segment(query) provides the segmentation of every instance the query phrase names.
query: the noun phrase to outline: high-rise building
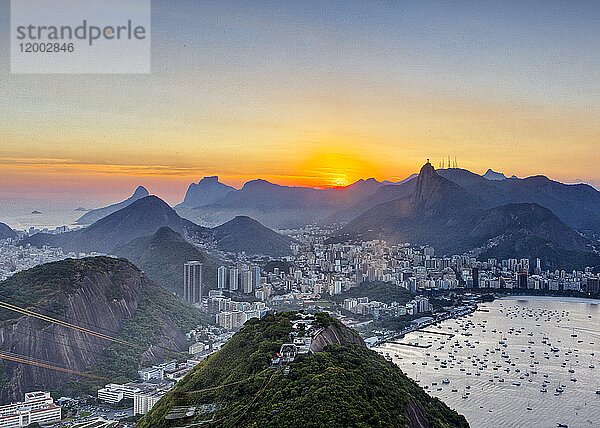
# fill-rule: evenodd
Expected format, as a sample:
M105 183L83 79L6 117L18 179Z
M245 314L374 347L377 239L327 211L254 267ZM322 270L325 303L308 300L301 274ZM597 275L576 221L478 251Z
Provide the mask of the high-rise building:
M228 270L226 266L220 266L218 269L218 288L221 289L227 289L227 284Z
M480 287L479 282L479 270L477 267L473 267L475 268L472 268L472 284L473 288L478 288Z
M239 270L235 267L234 267L229 270L229 289L232 291L237 291L239 288Z
M160 399L165 395L165 391L149 391L147 392L141 392L134 394L134 415L143 415L147 414Z
M189 261L184 264L184 287L183 294L184 300L192 304L201 303L202 295L202 272L203 264L198 261Z
M517 276L517 287L521 289L526 289L527 287L528 282L527 280L528 276L526 271L522 271L524 272L518 272L516 276Z
M423 254L427 257L425 258L430 258L434 257L434 248L432 247L425 247L423 250Z
M591 293L595 294L600 292L600 279L596 278L590 278L588 279L587 280L587 290L590 294Z
M261 271L260 266L254 265L251 269L251 280L253 288L257 288L260 287L261 277Z
M250 271L247 265L243 265L240 274L240 279L241 285L240 283L241 288L244 293L249 294L253 293L252 281L252 277L251 276Z

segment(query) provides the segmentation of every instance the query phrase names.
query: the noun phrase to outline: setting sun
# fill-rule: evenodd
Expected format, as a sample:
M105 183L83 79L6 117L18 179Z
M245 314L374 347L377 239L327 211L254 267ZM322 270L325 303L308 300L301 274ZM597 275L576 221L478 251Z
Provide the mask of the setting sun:
M332 151L328 152L323 151L315 154L307 159L301 166L303 174L309 177L313 177L317 187L342 187L347 186L362 178L371 177L376 174L377 168L369 162L357 155L347 152Z

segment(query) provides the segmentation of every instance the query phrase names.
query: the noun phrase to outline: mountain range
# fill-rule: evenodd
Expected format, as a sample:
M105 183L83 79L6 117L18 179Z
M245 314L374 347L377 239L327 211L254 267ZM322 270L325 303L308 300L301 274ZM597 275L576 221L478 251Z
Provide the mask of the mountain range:
M539 175L521 179L514 177L504 180L492 181L466 170L460 169L439 170L441 176L458 184L467 192L477 198L483 207L490 208L512 203L536 203L549 209L565 223L579 232L583 233L590 238L600 237L600 192L588 184L564 184Z
M76 221L77 224L84 225L91 224L109 215L126 207L136 201L149 195L148 190L142 186L138 186L129 198L121 202L105 207L91 210L87 212Z
M490 170L483 176L458 168L436 170L428 162L417 176L411 176L399 183L381 182L374 179L360 180L347 187L326 189L280 186L264 180L251 180L238 190L219 182L217 177L206 177L190 187L182 204L175 211L163 201L152 195L128 203L132 198L110 207L125 206L84 229L60 235L35 235L26 241L38 246L46 243L73 251L112 253L138 238L151 236L163 225L180 234L200 236L203 242L214 241L218 249L229 252L242 252L277 256L289 254L289 240L264 226L279 228L303 227L309 224L346 224L334 240L381 237L390 240L433 245L442 254L455 254L470 251L481 257L500 255L519 257L544 258L545 267L581 267L587 263L598 264L592 249L600 237L600 192L586 184L567 185L541 176L524 178L510 177ZM214 228L201 227L185 217Z
M200 224L212 226L226 222L238 216L248 216L271 228L278 229L301 227L311 223L319 222L340 210L352 206L373 193L379 188L388 184L373 179L361 180L347 187L320 189L284 186L275 184L260 179L247 182L241 189L229 191L221 198L207 205L193 207L180 205L176 207L179 214ZM185 199L190 199L187 194Z
M530 186L530 180L511 179L500 181L490 181L467 171L454 169L437 171L428 163L423 166L415 182L412 194L376 205L346 225L332 241L382 238L394 243L407 242L432 245L441 254L460 254L474 249L476 255L487 257L541 258L545 268L578 268L600 265L598 257L593 251L593 242L576 231L549 209L536 202L509 202L524 193L519 190ZM493 189L500 184L514 181L512 196ZM554 205L559 201L532 191L530 199L544 199ZM534 182L540 181L545 186L565 191L562 184L554 184L534 178ZM588 191L584 187L573 186L570 190L575 192ZM562 211L573 223L579 218Z
M183 261L206 259L208 272L217 263L216 258L210 258L202 251L185 241L184 237L192 237L198 241L222 251L275 256L289 255L291 239L279 234L250 218L240 216L220 226L211 229L199 226L179 216L175 210L157 196L146 196L82 229L59 234L38 233L25 239L22 243L36 246L49 245L53 247L59 247L68 252L77 252L111 254L121 255L140 263L140 267L145 268L149 265L143 262L162 264L161 258L179 260L185 254L192 258ZM166 289L176 291L171 281L167 281ZM165 273L154 278L159 282L163 282ZM170 249L178 254L169 256L164 252ZM167 229L157 233L161 229Z
M179 214L197 223L212 226L228 221L239 215L247 216L259 221L266 226L276 229L296 228L311 224L329 224L350 222L377 205L412 195L416 182L416 175L397 183L381 182L374 179L360 180L348 187L321 189L282 186L263 180L248 181L240 190L222 188L220 199L204 199L201 206L196 206L192 203L181 204L176 207ZM596 240L600 238L600 192L586 184L564 184L539 175L521 179L514 176L508 178L503 174L490 169L482 176L461 168L450 168L436 171L438 175L458 185L471 199L470 204L477 209L490 209L509 204L534 203L547 208L567 225L591 239ZM193 200L192 196L197 197L198 186L190 186L184 202Z
M122 342L112 341L106 338L4 309L0 309L0 350L43 361L56 367L68 369L67 372L46 369L4 360L1 364L0 395L4 401L21 399L23 393L35 390L50 390L62 394L81 392L88 393L111 381L137 378L137 369L174 357L180 357L189 345L185 335L190 329L206 324L207 319L198 309L180 300L148 279L138 268L126 260L103 257L81 259L70 259L42 265L20 272L0 283L0 300L28 310L114 338Z
M181 234L202 234L208 230L180 217L166 202L155 196L146 196L105 217L82 229L60 234L48 234L38 233L29 238L24 242L39 246L46 244L62 248L67 251L77 252L114 254L117 249L142 236L151 236L159 229L166 226Z

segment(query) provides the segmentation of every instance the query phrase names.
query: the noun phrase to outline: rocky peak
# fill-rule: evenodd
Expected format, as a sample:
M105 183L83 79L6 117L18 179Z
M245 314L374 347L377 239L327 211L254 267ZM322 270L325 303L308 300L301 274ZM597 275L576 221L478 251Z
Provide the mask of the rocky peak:
M184 199L185 200L179 205L183 207L193 208L210 204L222 198L229 192L235 190L234 188L219 181L219 177L215 175L213 176L204 176L197 184L192 182L189 186Z
M254 179L256 180L251 180L245 183L242 189L242 190L257 189L261 190L264 189L275 188L282 187L280 186L272 183L266 180L262 179Z
M488 169L486 173L482 176L485 178L489 180L496 181L504 180L507 178L503 173L494 171L492 169Z
M427 158L427 163L423 165L417 178L415 189L413 193L413 203L418 204L425 202L436 190L439 187L440 183L443 179L437 173Z
M143 186L138 186L131 197L130 198L130 199L134 199L136 200L150 195L147 189Z
M206 176L201 179L197 184L198 187L209 187L223 184L219 182L219 180L218 176Z

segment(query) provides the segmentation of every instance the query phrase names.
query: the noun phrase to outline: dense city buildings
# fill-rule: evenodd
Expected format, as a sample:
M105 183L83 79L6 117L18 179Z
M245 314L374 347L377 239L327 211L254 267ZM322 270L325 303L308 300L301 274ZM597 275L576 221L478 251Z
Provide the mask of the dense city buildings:
M27 244L23 245L19 242L11 239L0 240L0 281L1 281L23 270L29 269L38 265L63 260L67 258L81 258L97 254L75 253L64 253L62 249L58 248L52 248L48 246L43 246L40 248Z
M125 400L133 400L133 414L145 415L153 405L197 364L221 348L226 341L250 319L263 317L270 311L303 310L307 312L326 311L359 330L369 346L448 317L461 316L473 309L470 292L482 293L519 291L582 292L595 294L600 292L600 277L590 268L581 271L543 270L541 260L516 258L480 260L472 254L438 255L433 247L412 245L408 243L391 245L382 240L342 243L328 243L331 229L311 226L300 230L289 230L284 232L293 238L292 255L276 259L248 256L244 254L230 255L225 264L216 269L216 289L209 289L205 283L203 264L198 261L187 261L183 266L183 299L199 308L212 317L214 325L198 327L188 332L189 358L184 363L171 360L138 370L139 379L128 383L111 383L98 390L97 397L103 403L118 405ZM19 270L62 258L84 256L77 254L64 254L59 248L18 246L11 240L5 240L0 245L0 273L7 276ZM20 403L3 407L0 413L7 427L59 416L61 410L46 397L26 395L26 400L35 404L24 406ZM279 353L289 359L309 346L299 341L287 344ZM462 297L457 303L447 300L445 296L459 293Z

